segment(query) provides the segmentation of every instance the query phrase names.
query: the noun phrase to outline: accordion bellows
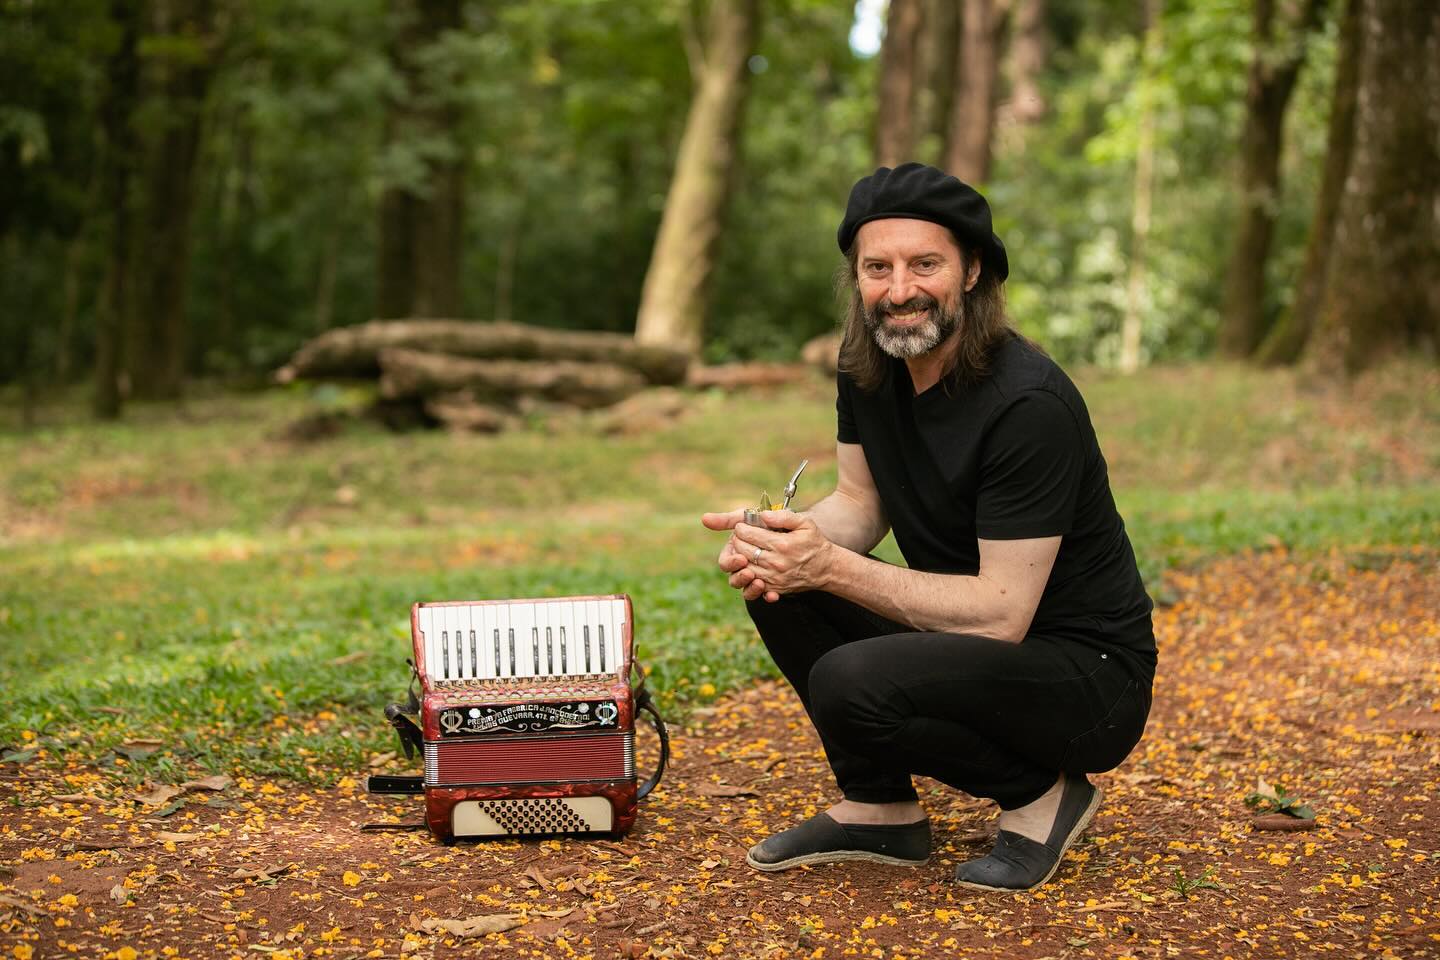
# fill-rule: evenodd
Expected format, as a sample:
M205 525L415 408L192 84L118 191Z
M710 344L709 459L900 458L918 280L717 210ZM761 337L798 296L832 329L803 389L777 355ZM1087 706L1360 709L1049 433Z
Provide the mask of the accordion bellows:
M632 687L633 609L627 595L596 597L414 604L411 620L416 671L422 687L421 712L427 825L438 838L547 833L624 833L633 825L638 797L635 764L636 693Z

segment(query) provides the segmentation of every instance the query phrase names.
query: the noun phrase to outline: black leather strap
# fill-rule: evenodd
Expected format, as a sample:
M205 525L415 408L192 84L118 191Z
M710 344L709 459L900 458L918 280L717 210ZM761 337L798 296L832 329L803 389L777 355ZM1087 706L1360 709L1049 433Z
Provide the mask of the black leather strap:
M375 794L424 794L424 778L417 776L375 775L369 775L366 780L366 788L368 793Z
M665 723L654 704L653 698L645 685L645 672L636 662L636 667L641 679L635 688L636 711L649 714L649 721L659 737L660 751L658 763L653 775L641 784L637 792L637 800L643 799L657 787L662 778L669 759L669 750L668 731Z

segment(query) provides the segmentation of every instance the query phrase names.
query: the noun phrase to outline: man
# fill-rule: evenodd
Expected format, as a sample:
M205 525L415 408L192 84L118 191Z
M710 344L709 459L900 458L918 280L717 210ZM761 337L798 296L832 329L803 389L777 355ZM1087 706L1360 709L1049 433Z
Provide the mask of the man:
M837 489L806 512L768 511L764 528L745 524L740 511L703 516L710 529L733 531L718 563L744 597L763 642L802 700L821 738L843 798L827 811L752 847L747 860L767 871L846 859L913 866L930 855L930 830L910 777L924 775L1000 804L999 831L990 855L958 865L957 882L982 889L1024 890L1045 883L1101 803L1086 775L1116 767L1139 741L1148 713L1156 659L1150 605L1108 484L1107 471L1082 399L1060 367L1009 327L1002 305L1008 260L982 195L932 167L911 163L879 170L855 184L837 237L855 285L839 358ZM891 529L909 567L896 567L866 556Z

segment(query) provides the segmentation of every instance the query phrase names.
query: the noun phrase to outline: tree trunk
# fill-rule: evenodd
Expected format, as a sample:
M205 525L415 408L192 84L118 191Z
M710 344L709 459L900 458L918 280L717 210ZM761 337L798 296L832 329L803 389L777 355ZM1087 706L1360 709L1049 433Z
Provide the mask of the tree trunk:
M1280 202L1280 166L1284 116L1304 59L1310 35L1319 24L1322 10L1320 0L1304 0L1296 22L1276 27L1275 0L1254 0L1252 28L1253 51L1249 68L1245 123L1241 141L1239 187L1242 212L1226 275L1218 346L1225 355L1245 359L1255 351L1267 329L1265 273Z
M876 164L882 166L893 167L913 158L916 125L914 119L917 48L922 12L921 0L891 0L881 55L878 107L876 121Z
M1125 315L1123 319L1119 367L1123 373L1134 373L1140 367L1147 280L1147 249L1152 210L1155 146L1154 86L1163 44L1160 0L1146 0L1144 6L1146 22L1141 83L1139 129L1132 211L1132 235Z
M701 79L691 104L661 222L644 283L636 325L636 339L643 343L676 347L694 356L700 351L708 306L708 281L716 261L733 169L738 160L740 120L748 87L748 62L756 42L759 20L759 0L714 0L710 12L705 60L699 71Z
M1038 79L1045 66L1047 51L1047 40L1045 26L1045 0L1018 0L1014 15L1014 31L1011 43L1011 114L1019 124L1033 124L1045 115L1047 107Z
M483 323L449 320L409 320L377 322L333 329L306 343L276 376L281 383L301 378L372 378L380 372L379 356L384 349L397 348L475 358L529 359L613 364L633 370L653 384L675 384L684 380L688 362L687 354L674 349L641 344L629 335L604 332L549 329L510 323Z
M1440 336L1440 135L1440 58L1434 54L1440 43L1440 6L1401 0L1365 0L1361 16L1363 33L1354 150L1339 209L1334 245L1316 329L1307 350L1307 363L1325 374L1356 372L1384 357L1417 348L1434 355Z
M464 197L464 152L458 142L459 111L423 68L424 52L447 31L461 28L461 0L393 0L392 5L401 21L390 49L391 63L404 82L405 92L389 106L385 123L386 144L405 142L430 144L424 185L389 185L381 196L377 304L378 317L451 316L461 314L460 287Z
M914 112L917 126L915 138L917 144L939 165L944 165L944 147L955 88L960 25L959 0L924 0L921 32L917 60L916 100Z
M155 4L155 33L173 39L181 52L155 58L157 99L162 119L146 152L140 212L135 224L135 295L127 346L127 367L134 396L149 399L179 399L183 388L187 337L185 303L190 253L190 221L194 202L196 171L206 96L213 69L213 3L209 0L176 0Z
M110 17L118 33L115 50L108 57L105 68L105 88L99 114L105 144L98 177L101 208L109 213L106 262L96 310L95 379L92 410L99 419L116 419L121 415L124 394L122 387L124 337L127 321L131 279L131 184L137 146L132 120L139 88L139 63L137 48L143 14L142 0L110 0Z
M73 354L76 320L79 314L84 256L87 239L83 230L78 230L66 241L62 287L62 310L57 333L54 363L55 379L58 384L64 384L69 381L73 371Z
M960 45L957 89L954 96L945 155L945 170L970 185L983 183L989 178L995 110L995 93L999 61L998 50L1001 22L995 0L964 0Z
M1325 285L1329 256L1334 243L1338 210L1354 147L1356 100L1361 45L1360 0L1346 0L1340 31L1340 47L1329 119L1325 165L1295 297L1290 310L1281 316L1255 354L1255 361L1267 365L1292 364L1299 358L1314 327Z

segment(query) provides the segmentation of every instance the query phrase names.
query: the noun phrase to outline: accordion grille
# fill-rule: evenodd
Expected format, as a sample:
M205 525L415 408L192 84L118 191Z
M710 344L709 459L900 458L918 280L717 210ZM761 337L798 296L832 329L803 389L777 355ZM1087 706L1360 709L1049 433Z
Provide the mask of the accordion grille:
M570 736L539 738L508 738L477 741L456 741L425 744L425 783L432 786L464 784L509 783L553 783L634 778L635 773L633 732L620 735Z

